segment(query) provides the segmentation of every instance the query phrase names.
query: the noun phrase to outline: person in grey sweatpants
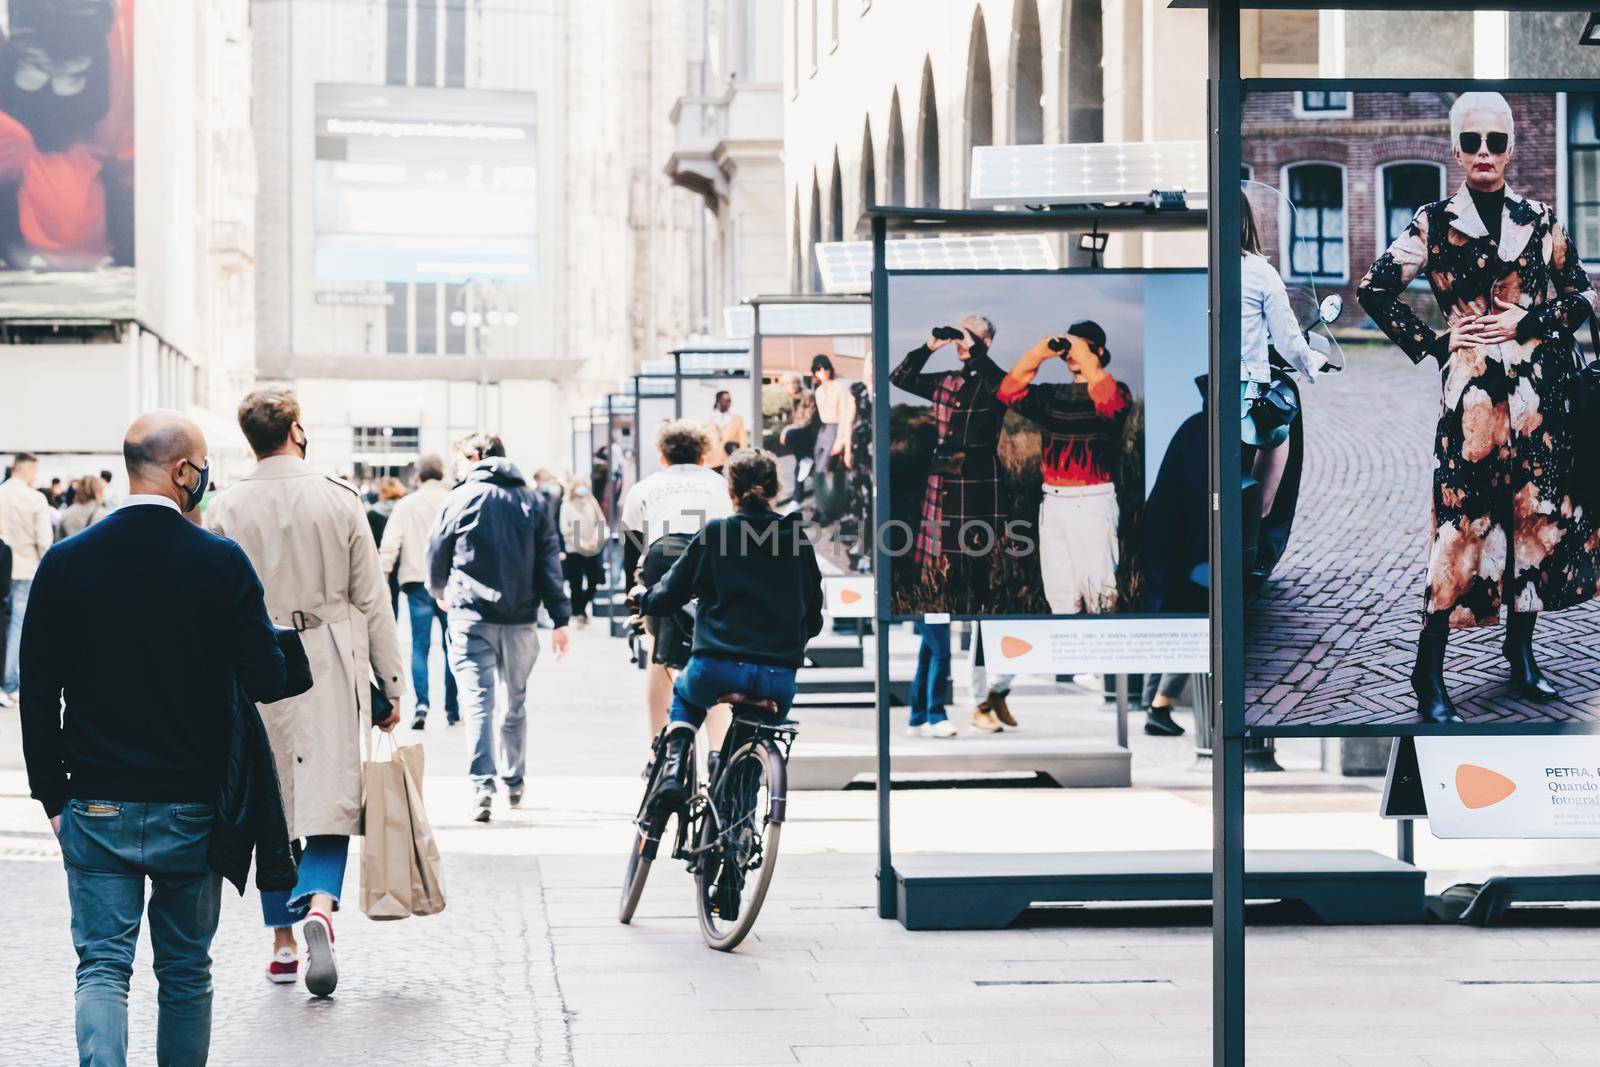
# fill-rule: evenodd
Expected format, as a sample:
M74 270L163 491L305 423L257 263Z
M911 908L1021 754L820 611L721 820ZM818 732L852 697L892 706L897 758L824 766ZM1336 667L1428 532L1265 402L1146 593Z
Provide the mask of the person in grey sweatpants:
M473 821L489 822L497 775L506 788L510 807L519 807L524 791L527 687L540 651L536 628L541 603L553 622L552 645L558 660L567 652L571 608L565 590L555 525L540 494L506 458L500 438L480 432L456 445L467 468L461 481L446 498L428 549L428 584L431 595L446 608L449 638L448 661L457 683L460 708L471 739L471 775L475 788ZM500 681L506 685L507 701L496 726L495 695Z

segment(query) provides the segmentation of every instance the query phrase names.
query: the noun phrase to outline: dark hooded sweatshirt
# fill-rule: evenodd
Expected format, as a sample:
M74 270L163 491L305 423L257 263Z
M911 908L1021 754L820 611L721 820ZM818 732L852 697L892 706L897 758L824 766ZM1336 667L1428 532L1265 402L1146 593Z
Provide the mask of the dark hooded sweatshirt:
M807 642L821 630L823 597L816 555L798 514L780 516L770 511L740 511L730 517L710 521L665 576L641 598L641 613L647 616L668 615L698 597L692 653L715 658L791 668L801 667Z
M500 456L477 462L447 497L428 549L429 592L452 614L499 624L534 624L541 601L556 627L566 626L571 612L562 577L556 528L540 493L528 485L515 466Z

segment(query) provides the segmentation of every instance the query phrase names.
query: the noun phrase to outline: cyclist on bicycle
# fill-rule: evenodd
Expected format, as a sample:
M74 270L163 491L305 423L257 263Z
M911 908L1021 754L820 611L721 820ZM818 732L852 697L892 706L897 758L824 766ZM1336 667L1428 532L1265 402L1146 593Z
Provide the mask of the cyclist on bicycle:
M682 803L688 788L690 743L717 697L738 692L751 701L770 700L786 715L796 693L796 670L802 665L805 646L822 629L823 588L814 549L797 513L778 515L770 505L779 492L776 457L771 452L745 449L730 457L726 466L727 493L738 509L731 517L711 520L661 581L648 591L638 586L630 592L643 616L667 615L698 598L691 659L674 684L669 727L662 750L662 769L648 807L665 812Z
M709 520L732 515L725 479L705 466L711 441L704 424L686 419L665 423L656 436L662 468L631 486L622 504L622 523L625 528L624 569L629 585L640 584L649 586L660 580ZM651 663L647 669L646 698L651 737L657 736L666 723L672 688L671 669L681 669L687 661L694 619L681 609L652 620Z

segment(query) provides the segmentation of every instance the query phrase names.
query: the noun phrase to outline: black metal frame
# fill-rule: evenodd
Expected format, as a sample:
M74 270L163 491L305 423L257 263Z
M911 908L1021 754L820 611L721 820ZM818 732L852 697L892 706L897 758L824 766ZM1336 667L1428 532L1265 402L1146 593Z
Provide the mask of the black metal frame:
M871 286L874 374L874 440L889 441L888 367L889 337L888 308L890 272L885 258L888 234L927 234L943 232L1031 232L1057 235L1077 229L1111 232L1196 229L1203 225L1207 214L1201 209L1184 208L1158 211L1141 207L1101 206L1042 211L917 209L901 207L869 207L861 228L869 228L874 247ZM881 918L896 918L899 912L890 836L892 778L890 686L887 627L905 619L889 613L890 564L877 537L873 546L875 582L876 664L876 792L879 838L878 913ZM887 448L874 448L874 514L884 515L889 460ZM989 271L962 272L977 274L1051 274L1056 271ZM950 274L954 271L895 271L895 275L925 273ZM1005 619L1053 619L1059 616L1017 616ZM1104 268L1069 269L1069 273L1086 273ZM983 618L983 616L942 616L953 619Z
M717 345L686 346L672 350L668 353L673 359L675 368L674 375L677 382L675 389L677 417L686 417L683 408L683 380L710 380L723 379L736 382L741 374L722 372L703 373L685 372L682 365L682 356L697 354L718 354L733 355L743 351L737 345ZM757 383L754 395L754 410L751 420L759 424L760 415L759 388ZM746 372L759 384L759 377L754 371L757 357L753 347L748 350L751 357L751 370Z
M1373 729L1286 728L1245 730L1243 683L1244 637L1242 553L1234 550L1242 534L1237 475L1241 462L1241 444L1233 411L1240 333L1239 211L1237 197L1214 195L1231 187L1240 172L1243 96L1247 82L1240 75L1240 14L1243 9L1381 11L1397 9L1396 0L1345 0L1331 5L1295 0L1170 0L1171 7L1208 9L1208 96L1209 188L1213 194L1208 240L1211 277L1211 487L1213 503L1211 531L1212 629L1213 714L1218 725L1213 764L1213 1062L1231 1067L1245 1064L1244 744L1247 736L1390 736L1427 733L1429 728L1384 727ZM1560 91L1572 81L1530 79L1480 80L1454 78L1421 80L1379 79L1249 79L1250 91L1346 90L1351 91L1423 91L1458 88L1469 80L1475 88L1504 91ZM1410 10L1587 11L1593 0L1493 0L1487 3L1456 0L1415 0L1402 6ZM1593 731L1543 727L1508 729L1454 727L1448 734L1549 734ZM1410 823L1403 823L1398 836L1403 859L1411 846Z
M752 331L750 340L753 404L757 419L762 418L763 406L762 388L763 381L762 342L767 335L762 330L761 316L763 307L777 305L800 305L831 304L849 306L868 306L871 298L861 294L826 294L771 294L752 297L743 302L752 309ZM771 337L796 336L856 336L852 334L807 335L774 333ZM864 336L871 336L870 329Z

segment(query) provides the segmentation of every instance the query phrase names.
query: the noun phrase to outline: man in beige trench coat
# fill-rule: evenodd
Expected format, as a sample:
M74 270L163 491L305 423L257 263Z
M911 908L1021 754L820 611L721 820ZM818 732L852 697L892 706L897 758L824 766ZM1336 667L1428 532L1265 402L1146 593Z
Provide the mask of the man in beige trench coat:
M337 981L330 913L341 892L350 837L360 833L361 791L361 739L371 720L370 683L374 681L396 703L405 691L403 660L373 537L356 492L344 483L318 473L304 461L307 439L294 391L274 388L252 391L239 406L238 421L258 460L257 467L208 506L207 525L240 544L261 577L272 622L300 629L314 678L313 688L302 696L260 707L277 761L290 837L304 842L298 884L291 893L262 893L264 919L276 932L268 978L287 985L296 981L300 969L293 924L305 919L306 989L314 995L328 996ZM384 727L390 729L399 716L395 710Z

